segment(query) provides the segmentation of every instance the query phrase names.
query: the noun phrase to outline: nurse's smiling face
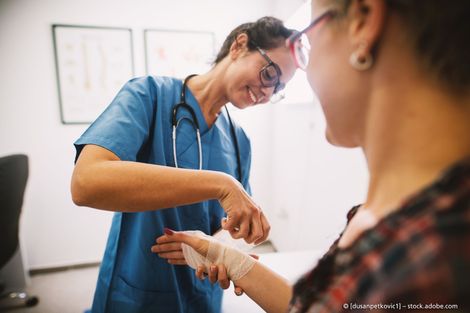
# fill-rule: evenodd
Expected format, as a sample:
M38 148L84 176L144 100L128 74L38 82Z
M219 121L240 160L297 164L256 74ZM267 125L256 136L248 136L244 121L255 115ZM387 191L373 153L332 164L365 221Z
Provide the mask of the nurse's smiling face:
M277 65L281 73L279 80L279 84L287 84L295 73L296 67L288 49L282 43L280 47L268 50L255 50L249 51L247 47L248 38L246 34L241 34L237 37L237 41L233 43L232 47L228 56L231 62L224 75L226 84L226 92L228 100L236 107L242 109L259 104L268 102L274 92L275 86L269 87L263 86L260 76L260 71L268 65L270 60L276 65L272 65L271 73L276 73L273 68ZM266 78L269 78L269 72L265 72ZM266 54L264 57L263 52Z

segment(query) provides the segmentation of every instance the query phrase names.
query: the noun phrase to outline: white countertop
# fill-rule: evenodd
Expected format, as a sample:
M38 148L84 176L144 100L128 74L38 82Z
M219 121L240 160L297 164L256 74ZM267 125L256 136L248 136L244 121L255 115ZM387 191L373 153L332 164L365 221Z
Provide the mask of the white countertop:
M312 250L308 250L306 251L280 252L260 254L260 261L267 266L293 283L305 273L314 267L318 260L326 251ZM238 296L235 295L233 289L233 283L230 288L224 291L224 295L222 307L222 313L237 313L242 312L251 313L264 312L259 306L246 295Z

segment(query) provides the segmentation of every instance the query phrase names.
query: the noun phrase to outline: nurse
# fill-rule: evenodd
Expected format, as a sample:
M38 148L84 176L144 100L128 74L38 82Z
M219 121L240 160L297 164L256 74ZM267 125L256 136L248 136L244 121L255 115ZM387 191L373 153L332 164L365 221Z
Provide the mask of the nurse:
M73 200L76 204L115 212L97 283L92 312L221 312L222 290L208 282L196 279L188 267L173 265L151 253L150 248L154 243L154 238L163 233L164 227L180 230L192 229L213 235L222 226L235 238L243 238L250 243L260 243L268 237L270 226L258 205L250 197L249 173L251 157L250 142L243 130L232 121L224 107L229 102L241 109L264 103L281 90L294 74L296 66L284 42L293 33L276 18L264 17L253 23L242 24L230 33L217 56L213 66L209 72L186 79L184 85L182 79L149 76L130 80L120 91L110 105L75 143L77 154L71 187ZM174 112L175 105L184 101L189 107L182 106ZM173 140L173 121L177 121L176 136ZM197 139L196 129L200 131L200 140Z

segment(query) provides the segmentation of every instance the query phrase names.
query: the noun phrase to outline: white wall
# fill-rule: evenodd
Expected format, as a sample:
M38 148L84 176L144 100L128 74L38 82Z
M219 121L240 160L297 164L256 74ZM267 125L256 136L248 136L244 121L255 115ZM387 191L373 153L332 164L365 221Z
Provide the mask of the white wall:
M367 184L366 166L361 152L357 149L343 149L332 146L326 142L324 134L325 122L320 106L317 102L313 101L308 103L298 104L279 104L274 107L273 132L273 172L272 205L268 214L274 230L271 239L278 250L282 251L308 249L327 249L344 227L346 220L346 213L352 206L363 202Z
M79 125L62 125L60 119L51 30L51 23L126 27L131 27L134 32L134 52L136 75L144 75L143 28L155 28L214 31L219 45L230 30L239 24L273 12L270 0L242 0L232 1L206 0L193 1L189 0L135 0L107 1L83 0L0 0L0 155L15 153L27 153L30 158L30 177L26 192L21 225L23 248L29 269L97 261L101 259L112 213L86 208L78 208L71 201L69 186L75 152L72 144L87 127ZM269 182L264 174L270 170L263 162L254 161L254 191L259 190L261 202L267 202L265 189ZM256 126L252 131L252 137L259 138ZM260 150L266 151L265 146L256 144L257 140L253 140ZM266 136L265 128L261 127L260 136Z
M30 156L30 178L26 192L21 228L21 235L28 268L38 268L99 261L102 255L112 213L77 207L71 202L69 186L75 152L72 143L85 130L86 126L61 124L58 101L51 28L53 23L125 27L133 28L135 67L137 76L144 75L143 28L155 28L214 31L219 45L233 27L243 22L253 20L264 15L273 14L285 18L294 10L285 3L297 6L304 1L242 0L233 1L207 0L122 0L118 1L106 0L0 0L0 154L25 153ZM351 205L362 200L366 184L365 165L358 151L346 151L329 146L325 141L323 133L324 123L320 109L305 91L308 85L299 82L290 87L291 101L234 112L251 137L253 145L252 183L255 199L267 213L272 224L272 241L281 250L326 247L344 223L344 214Z

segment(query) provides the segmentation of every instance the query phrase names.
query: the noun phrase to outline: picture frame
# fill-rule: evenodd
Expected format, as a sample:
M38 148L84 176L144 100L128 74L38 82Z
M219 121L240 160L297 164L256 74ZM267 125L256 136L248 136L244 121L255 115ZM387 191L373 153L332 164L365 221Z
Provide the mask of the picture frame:
M64 124L88 124L94 121L110 103L116 94L125 83L134 76L134 66L132 30L129 28L52 24L52 30L61 121Z
M151 75L166 76L179 78L183 78L191 74L198 74L203 73L210 69L212 61L215 59L215 36L213 32L201 31L167 30L163 29L144 29L144 42L145 58L146 74Z

